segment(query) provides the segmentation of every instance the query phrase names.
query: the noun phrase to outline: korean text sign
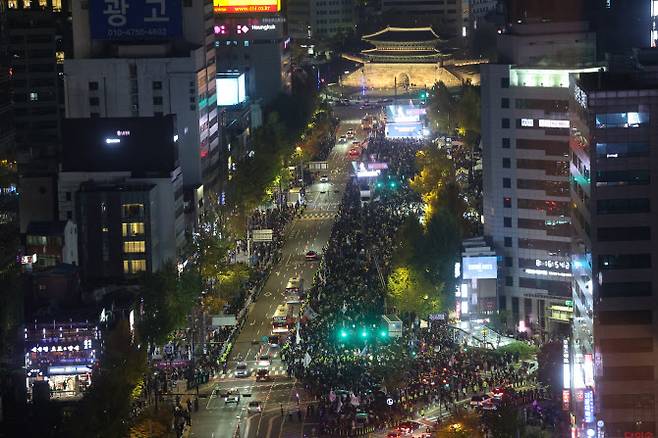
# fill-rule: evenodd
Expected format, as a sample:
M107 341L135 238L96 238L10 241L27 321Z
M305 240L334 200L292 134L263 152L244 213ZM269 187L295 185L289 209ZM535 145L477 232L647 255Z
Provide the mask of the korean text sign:
M89 2L91 37L95 39L108 40L131 40L136 41L165 39L180 36L182 32L182 17L181 0L94 0Z

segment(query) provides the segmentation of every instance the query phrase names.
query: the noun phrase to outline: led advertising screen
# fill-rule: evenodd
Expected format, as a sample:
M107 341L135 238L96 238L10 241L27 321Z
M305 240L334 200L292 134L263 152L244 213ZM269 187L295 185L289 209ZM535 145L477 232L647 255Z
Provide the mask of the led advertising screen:
M425 108L409 105L388 105L386 108L386 117L387 123L408 123L419 122L421 118L426 112Z
M494 256L482 256L480 257L464 257L462 260L463 274L462 279L497 279L497 258Z
M264 13L275 13L280 11L280 0L214 0L214 12L224 14Z
M89 2L89 10L91 38L102 40L120 40L137 41L166 39L180 36L182 32L182 13L181 0L94 0Z
M387 138L422 138L424 134L423 131L423 126L419 121L414 123L387 123L385 127L385 134Z
M226 75L218 74L216 80L217 94L218 98L217 103L218 106L232 106L244 102L246 99L246 93L245 74L243 73L238 75Z

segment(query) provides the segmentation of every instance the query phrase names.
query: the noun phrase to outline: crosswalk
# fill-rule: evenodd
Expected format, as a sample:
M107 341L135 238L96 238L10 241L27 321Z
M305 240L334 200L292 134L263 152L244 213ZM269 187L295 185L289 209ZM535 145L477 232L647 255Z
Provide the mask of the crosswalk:
M286 367L283 365L279 365L275 366L270 366L269 371L269 376L272 377L278 376L282 376L286 375ZM221 375L220 374L220 379L224 380L226 379L237 378L235 375L235 370L231 370L226 373ZM255 376L258 369L258 366L249 367L249 377Z
M306 213L301 215L301 219L304 220L316 220L333 219L335 218L337 213L335 212L313 212L309 213Z

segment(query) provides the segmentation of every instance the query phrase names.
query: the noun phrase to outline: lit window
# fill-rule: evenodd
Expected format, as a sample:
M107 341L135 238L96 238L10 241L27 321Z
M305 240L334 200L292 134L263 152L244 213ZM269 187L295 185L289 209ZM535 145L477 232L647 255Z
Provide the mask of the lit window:
M145 241L126 241L128 242L124 242L123 247L124 253L144 253L145 251Z
M144 212L144 205L136 203L134 204L122 204L122 213L124 218L139 217L143 216Z
M36 92L30 92L30 101L38 101L38 93Z
M63 64L65 59L65 55L64 51L58 51L54 54L56 55L56 60L57 64Z
M142 259L137 260L123 260L123 269L125 274L130 274L135 273L142 272L146 271L146 261Z
M134 222L132 223L122 223L122 235L125 237L143 235L144 233L144 222Z

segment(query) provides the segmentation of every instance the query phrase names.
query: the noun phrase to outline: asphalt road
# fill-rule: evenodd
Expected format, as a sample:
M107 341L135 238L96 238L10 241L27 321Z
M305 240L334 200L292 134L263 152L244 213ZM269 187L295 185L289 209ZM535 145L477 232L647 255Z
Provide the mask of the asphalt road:
M319 262L307 262L304 257L307 251L312 250L320 253L330 237L331 230L351 169L350 161L347 155L351 141L336 144L328 159L328 183L318 182L306 188L307 205L301 217L294 220L287 229L280 262L274 266L271 274L257 300L251 304L246 321L234 345L226 374L221 376L214 385L220 393L232 388L242 395L239 404L226 404L223 398L209 393L201 393L199 412L193 416L190 436L202 438L232 438L239 427L239 437L259 438L312 436L316 425L304 415L309 402L295 380L287 377L285 368L279 357L277 348L271 348L261 341L263 337L270 335L272 317L278 305L286 302L284 291L289 278L295 275L301 276L308 287L311 283ZM351 129L355 131L358 139L363 139L365 134L360 128L360 123L365 111L354 106L336 108L336 115L341 118L337 138ZM272 380L266 382L255 382L256 357L262 349L271 355L270 375ZM241 359L247 363L250 373L248 377L235 378L235 366ZM248 413L247 406L250 401L261 401L262 413Z

